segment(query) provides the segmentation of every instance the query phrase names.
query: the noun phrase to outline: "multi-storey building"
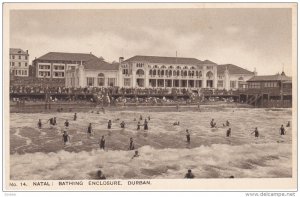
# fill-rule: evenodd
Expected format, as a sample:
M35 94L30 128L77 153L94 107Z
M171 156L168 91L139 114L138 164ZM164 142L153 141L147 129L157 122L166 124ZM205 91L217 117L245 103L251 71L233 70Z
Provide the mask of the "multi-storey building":
M66 87L84 87L88 86L97 87L103 87L114 86L132 88L186 88L193 89L208 88L232 90L240 88L245 88L247 80L256 75L255 72L251 72L247 70L231 64L223 65L218 65L215 63L208 60L202 61L195 58L170 57L150 56L134 56L124 61L124 57L120 57L119 64L111 64L99 59L85 62L82 65L75 69L70 69L67 71L66 82Z
M76 68L81 64L85 62L93 59L97 59L97 57L90 53L91 54L77 53L70 53L54 52L50 52L34 60L33 61L33 65L35 72L35 76L39 78L57 78L64 79L65 77L65 71L72 68Z
M29 63L29 57L28 50L25 51L19 48L10 48L9 56L10 62L10 72L13 76L17 76L26 77L29 75L29 66L28 61Z
M208 60L202 61L195 58L169 57L149 56L135 56L124 61L120 57L119 80L119 87L148 88L152 88L156 87L165 88L216 88L217 72L217 64Z
M256 75L256 71L252 72L243 68L230 64L226 64L222 65L218 65L217 68L217 76L218 74L217 81L217 89L235 90L237 89L246 88L247 84L247 82L246 81Z

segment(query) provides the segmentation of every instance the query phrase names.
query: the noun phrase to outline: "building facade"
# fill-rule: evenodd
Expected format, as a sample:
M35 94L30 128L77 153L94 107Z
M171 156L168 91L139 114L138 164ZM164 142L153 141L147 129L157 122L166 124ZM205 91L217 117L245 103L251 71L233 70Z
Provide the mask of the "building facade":
M9 56L10 64L10 71L11 75L16 76L24 77L28 77L29 75L29 57L28 50L25 51L19 48L10 48Z
M74 69L78 67L78 65L80 65L85 62L93 59L97 59L97 57L90 53L91 54L79 53L68 53L54 52L50 52L34 60L32 64L35 71L34 74L37 78L55 78L64 79L66 70L70 69Z
M203 61L193 58L171 57L147 56L135 56L124 61L120 57L119 79L119 87L146 88L189 88L193 89L206 88L216 88L217 74L217 64L208 60Z
M84 87L111 87L118 86L119 81L118 80L119 69L119 65L118 63L112 64L104 61L103 59L98 58L85 62L84 62L77 67L75 68L70 68L66 71L66 75L65 86L68 87L73 87L77 88Z
M150 56L135 56L125 60L122 56L119 60L119 64L111 64L100 59L97 59L84 62L76 68L68 69L66 73L66 87L104 87L115 86L129 88L182 88L196 90L203 88L209 88L227 90L235 90L241 88L246 88L246 81L256 75L256 72L251 72L247 70L231 64L219 65L208 60L202 61L195 58L170 57Z
M252 72L238 66L230 64L225 64L223 65L218 65L217 68L218 77L217 78L217 89L234 90L239 89L243 89L247 87L247 80L248 80L257 74L256 71Z

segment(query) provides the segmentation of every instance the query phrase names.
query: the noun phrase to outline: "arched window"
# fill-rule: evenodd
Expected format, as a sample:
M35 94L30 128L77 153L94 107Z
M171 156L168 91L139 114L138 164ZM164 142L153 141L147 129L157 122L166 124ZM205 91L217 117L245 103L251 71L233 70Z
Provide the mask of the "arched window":
M196 71L196 76L198 76L198 71Z
M177 66L176 69L181 69L181 67L179 66Z
M187 71L184 71L184 76L187 76Z
M213 73L210 71L209 70L206 74L206 78L207 76L210 80L213 76Z
M164 76L164 70L161 70L161 75Z
M156 70L153 70L153 74L155 77L156 73Z
M169 76L172 76L172 70L169 70Z
M103 73L99 73L98 76L97 80L98 86L104 86L105 84L105 75Z
M181 71L177 70L177 76L180 76L180 72Z
M183 70L181 70L181 76L183 76Z
M199 71L198 76L201 77L202 77L202 71Z
M157 75L160 75L160 70L158 70L157 73Z
M173 77L174 76L178 75L175 73L177 73L174 69L173 73Z
M144 75L144 70L140 69L139 68L136 72L137 75Z
M166 69L166 66L164 65L160 68L165 69Z
M152 69L149 70L149 75L152 75Z

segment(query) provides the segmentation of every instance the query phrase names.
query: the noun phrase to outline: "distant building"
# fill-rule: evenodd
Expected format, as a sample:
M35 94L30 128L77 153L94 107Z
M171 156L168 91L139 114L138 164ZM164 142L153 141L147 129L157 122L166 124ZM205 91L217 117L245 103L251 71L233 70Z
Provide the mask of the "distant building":
M119 67L119 63L114 63L112 64L104 61L103 58L96 58L98 59L94 59L84 62L77 67L73 67L69 68L66 72L66 76L65 85L67 87L77 87L75 88L82 87L110 87L117 86L118 82Z
M50 52L34 60L32 64L35 70L35 76L39 78L57 78L64 79L66 70L70 69L74 69L78 67L78 65L79 65L86 62L90 60L97 59L97 57L90 53L91 54L79 53L70 53L54 52Z
M19 48L10 48L9 56L10 64L10 71L11 75L16 76L24 77L28 77L29 73L29 66L28 61L29 63L29 57L28 50L25 51Z
M144 88L189 88L193 89L206 88L217 88L216 80L217 82L217 64L208 60L202 61L195 58L171 57L149 56L135 56L123 61L123 58L120 58L119 84L117 84L121 87Z
M222 65L218 65L217 68L218 78L217 85L217 89L235 90L237 89L246 88L247 84L246 81L256 75L256 71L252 72L243 68L239 67L235 65L229 64L226 64Z

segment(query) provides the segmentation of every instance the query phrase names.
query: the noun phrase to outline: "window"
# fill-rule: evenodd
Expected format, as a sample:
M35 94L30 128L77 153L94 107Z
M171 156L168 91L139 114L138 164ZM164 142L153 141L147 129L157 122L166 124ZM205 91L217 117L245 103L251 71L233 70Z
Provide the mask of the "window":
M108 85L111 86L115 86L115 80L116 82L115 78L108 78Z
M12 55L12 59L15 59L15 57L16 56Z
M27 63L25 63L25 67L27 67Z
M21 67L21 62L18 63L19 67Z
M126 87L130 86L130 79L126 78L124 80L124 86L128 86Z
M142 69L138 69L136 72L137 75L144 75L144 71Z
M123 69L123 74L128 75L129 71L128 73L128 69Z
M87 86L94 86L94 78L90 77L87 77Z
M230 88L236 88L236 81L230 81Z
M12 62L12 66L15 66L15 62Z
M98 81L98 86L104 86L105 84L105 77L103 73L99 73L98 76L97 83Z
M25 60L28 60L28 56L25 56Z
M21 59L21 56L19 54L19 59Z
M217 85L218 88L223 88L223 80L218 80Z
M258 82L250 82L249 84L249 88L254 89L259 89L260 87L260 83Z

